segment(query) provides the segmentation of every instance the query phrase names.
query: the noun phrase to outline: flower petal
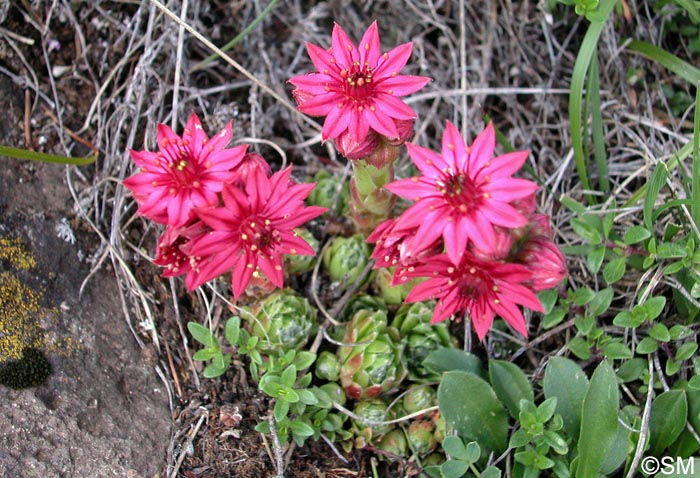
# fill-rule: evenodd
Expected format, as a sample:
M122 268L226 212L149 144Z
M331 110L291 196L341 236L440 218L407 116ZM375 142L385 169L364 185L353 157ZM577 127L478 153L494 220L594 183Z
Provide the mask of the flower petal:
M399 75L379 80L376 86L378 91L399 97L411 94L421 89L431 81L433 80L428 77L409 75Z
M480 170L485 167L486 163L490 162L492 159L495 146L495 132L492 123L489 123L486 127L475 139L471 146L467 171L470 177L476 177Z
M374 71L375 77L379 80L383 78L395 77L406 64L412 53L412 43L408 42L398 46L383 55Z
M373 68L376 66L381 56L381 48L377 25L377 21L375 19L363 35L358 46L360 58L360 64L363 65L367 64Z
M393 118L400 120L406 120L415 119L417 115L411 107L410 107L400 99L387 93L379 92L375 94L375 107L379 109L380 111Z

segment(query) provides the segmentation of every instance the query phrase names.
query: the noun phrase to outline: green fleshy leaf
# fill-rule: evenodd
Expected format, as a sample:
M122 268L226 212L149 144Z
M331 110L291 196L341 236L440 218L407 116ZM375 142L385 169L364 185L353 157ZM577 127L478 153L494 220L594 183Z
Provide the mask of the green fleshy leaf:
M491 360L489 363L489 377L491 384L499 399L505 406L513 418L517 419L520 412L520 400L534 401L534 393L531 385L525 373L514 363L500 360Z
M561 357L551 357L546 367L543 382L544 395L547 399L555 397L557 401L556 411L562 418L565 430L570 437L578 437L580 428L583 401L589 386L589 382L583 369L575 362L569 359Z
M440 411L447 423L451 426L464 438L477 441L481 447L500 454L506 449L507 441L508 423L507 414L490 385L485 381L472 373L457 371L451 371L444 374L438 389L438 402Z
M686 422L688 409L685 390L669 390L656 397L652 404L649 424L650 436L650 455L656 456L660 456L664 449L673 443L683 430Z
M595 370L592 377L582 405L581 426L577 447L578 455L578 463L576 473L576 478L587 478L596 476L600 472L609 449L616 437L618 428L619 393L617 379L613 369L607 361L603 361Z

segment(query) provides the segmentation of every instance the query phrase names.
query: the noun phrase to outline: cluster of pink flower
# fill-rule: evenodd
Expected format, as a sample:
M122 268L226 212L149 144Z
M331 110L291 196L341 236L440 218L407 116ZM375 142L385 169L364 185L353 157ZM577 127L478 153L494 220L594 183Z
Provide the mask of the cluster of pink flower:
M553 242L548 217L535 213L535 182L511 177L525 164L527 150L494 157L495 133L490 124L468 148L456 127L448 121L443 138L441 154L407 143L408 153L422 175L392 182L383 186L396 195L416 202L400 216L379 224L367 240L375 245L376 267L395 267L393 283L399 285L413 278L426 278L406 297L409 302L438 298L433 321L438 322L460 312L468 312L479 339L483 339L497 313L522 335L528 335L520 305L538 311L543 310L535 292L556 286L567 273L564 258ZM166 268L165 277L186 274L186 285L190 290L230 270L234 297L239 298L258 269L277 287L283 286L282 254L314 255L314 251L293 229L325 212L325 208L304 206L304 200L314 185L292 183L290 167L273 174L263 158L242 146L225 149L231 138L231 124L209 141L196 115L192 115L181 138L165 125L158 125L159 153L130 151L141 171L123 182L132 191L142 215L167 226L158 246L155 263ZM307 43L307 50L317 72L291 78L300 111L316 116L325 116L322 140L332 140L346 157L389 170L400 146L411 135L416 114L399 98L417 91L428 83L429 78L398 74L411 56L412 44L407 42L382 55L376 21L364 34L357 48L337 24L332 31L332 46L327 50ZM371 193L363 199L371 204Z
M382 222L367 239L376 244L373 256L377 267L395 267L393 283L399 285L411 278L427 278L406 297L408 302L438 298L432 322L444 320L456 313L468 311L478 336L482 340L497 314L523 335L527 335L527 328L519 305L538 311L543 311L535 292L556 286L567 275L564 257L553 242L548 217L534 213L536 183L511 177L524 165L528 151L515 152L493 158L496 136L490 123L468 148L457 128L448 121L443 138L441 155L414 144L407 144L409 155L422 175L393 182L383 187L399 196L416 202L399 217ZM378 143L395 141L400 144L411 134L415 112L398 98L417 91L427 84L428 78L398 74L410 56L412 45L408 42L382 55L376 22L364 33L358 49L338 25L333 28L331 49L326 50L308 43L307 50L317 72L292 78L290 82L296 87L294 94L300 110L314 116L325 116L322 139L334 139L338 149L350 159L364 159L378 167L383 163L371 160Z
M557 286L567 273L563 255L553 242L548 216L535 213L535 182L511 177L527 159L528 151L520 151L494 157L495 135L490 123L470 147L466 146L456 127L448 121L442 141L442 154L408 143L409 155L422 175L393 182L386 187L395 194L416 202L395 219L390 219L381 224L367 240L377 243L372 257L376 259L376 267L396 267L392 283L399 285L411 278L422 277L427 279L413 288L406 301L411 302L439 298L432 322L444 320L458 312L468 311L477 334L481 340L490 328L496 314L502 317L517 331L527 337L527 328L518 304L537 311L543 311L535 292Z
M226 148L233 133L230 123L217 135L209 139L203 129L199 118L193 114L189 119L181 138L167 126L158 124L158 152L129 151L133 160L141 170L122 183L133 192L141 215L167 226L159 241L154 263L165 268L164 277L171 277L186 274L186 287L191 290L220 275L232 270L232 288L235 298L240 297L256 271L261 271L276 287L283 287L282 254L315 255L310 245L297 235L293 229L327 211L320 207L305 207L304 201L315 184L296 184L290 179L291 167L272 174L269 164L257 153L246 153L246 146Z

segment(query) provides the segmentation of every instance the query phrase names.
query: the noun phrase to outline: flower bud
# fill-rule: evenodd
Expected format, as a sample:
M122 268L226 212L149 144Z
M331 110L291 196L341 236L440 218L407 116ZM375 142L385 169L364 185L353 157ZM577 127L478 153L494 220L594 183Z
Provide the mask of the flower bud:
M566 261L562 253L556 245L549 239L544 236L535 236L524 243L518 251L515 257L516 261L527 267L532 273L530 284L531 289L536 292L556 287L567 275Z
M365 158L374 152L379 145L381 140L378 134L372 130L370 130L366 137L360 142L358 142L356 137L350 134L349 130L347 130L335 139L335 144L338 152L347 158L353 160Z
M322 351L317 358L315 366L315 373L316 377L333 382L338 380L340 372L340 363L336 354L334 354L328 351Z

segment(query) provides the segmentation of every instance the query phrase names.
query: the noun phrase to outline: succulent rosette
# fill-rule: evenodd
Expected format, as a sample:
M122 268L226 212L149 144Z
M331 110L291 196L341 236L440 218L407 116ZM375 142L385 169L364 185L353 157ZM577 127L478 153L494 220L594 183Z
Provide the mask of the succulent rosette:
M374 398L357 401L352 412L360 419L354 418L351 421L351 430L355 438L355 448L363 448L371 443L376 443L394 427L383 423L392 419L393 417L386 403L380 398ZM371 421L373 423L367 423L363 420Z
M396 458L394 457L405 457L408 451L409 443L403 430L399 428L390 431L381 439L377 445L378 449L390 455L389 456L379 455L380 458L384 457L386 459L391 460Z
M331 175L327 170L320 170L314 176L313 181L315 185L314 189L310 192L307 200L308 204L327 208L331 212L335 211L340 216L345 215L348 211L348 203L350 195L349 184L340 175Z
M344 282L347 284L352 284L366 267L369 261L370 253L369 247L361 234L356 234L350 237L338 237L333 240L330 247L326 250L323 256L323 263L332 281L337 282Z
M435 303L431 301L401 305L390 325L399 331L404 349L404 355L410 379L414 381L432 381L439 380L440 375L432 372L423 366L423 362L430 352L442 347L454 347L457 343L450 335L447 324L443 322L430 324L434 311Z
M348 397L354 399L371 398L388 391L397 386L404 378L406 374L405 366L402 359L402 351L397 330L387 326L387 318L385 313L381 311L359 310L347 325L342 341L344 345L338 348L338 355L341 362L340 381Z
M411 450L417 455L422 456L432 452L437 448L438 442L435 436L435 423L430 419L413 420L406 431L406 437Z
M433 387L426 385L413 385L407 389L402 399L402 405L406 414L412 414L429 408L437 404L437 393Z
M319 354L315 364L315 377L333 382L339 380L340 370L340 363L337 355L328 351L323 351Z
M249 309L245 309L241 316L247 321L252 335L259 337L261 344L261 349L266 352L286 351L303 347L311 336L317 330L316 309L311 306L306 298L300 296L288 289L277 291L259 302Z

